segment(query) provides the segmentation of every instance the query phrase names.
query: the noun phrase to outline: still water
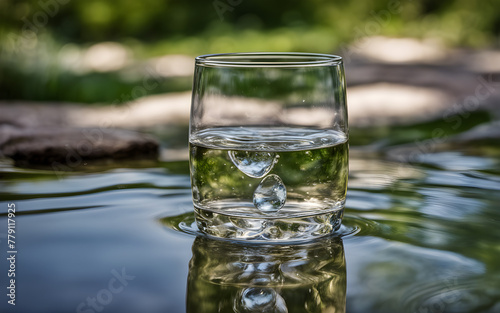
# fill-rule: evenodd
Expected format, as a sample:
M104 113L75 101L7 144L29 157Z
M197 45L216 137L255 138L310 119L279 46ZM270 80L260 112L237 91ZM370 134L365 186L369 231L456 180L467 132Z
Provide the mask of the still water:
M0 280L2 293L0 297L1 312L43 313L74 312L173 312L373 312L500 312L500 159L452 151L430 154L413 165L393 162L384 157L355 148L351 152L349 183L344 224L337 235L301 245L244 245L197 236L192 224L193 218L188 161L162 162L143 165L93 169L61 175L46 170L22 169L3 162L0 169ZM7 241L7 211L9 204L15 204L15 294L15 307L7 303L9 259Z

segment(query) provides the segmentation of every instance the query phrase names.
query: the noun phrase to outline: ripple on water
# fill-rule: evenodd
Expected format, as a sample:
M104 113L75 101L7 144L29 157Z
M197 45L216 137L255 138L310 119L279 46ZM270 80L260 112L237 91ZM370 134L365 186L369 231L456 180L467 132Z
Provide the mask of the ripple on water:
M496 180L492 179L485 179L485 175L471 175L468 173L439 171L437 170L428 170L427 173L427 177L424 182L426 184L435 188L438 187L465 188L471 188L475 189L480 188L484 190L500 191L500 182Z
M381 224L355 215L345 214L341 227L331 235L333 236L346 237L357 235L370 236L376 234L382 226ZM160 219L161 223L170 229L187 234L197 236L207 236L199 230L196 224L194 212L189 212L177 215L165 217Z
M414 285L404 298L403 307L410 309L410 312L454 312L458 313L483 312L499 312L500 306L498 300L500 297L500 289L498 285L499 277L487 278L481 276L466 277L426 282Z
M493 159L482 157L466 155L456 151L448 151L444 152L421 154L417 154L417 159L419 163L425 164L432 165L440 168L444 170L459 171L464 171L477 170L488 169L495 166L496 163Z

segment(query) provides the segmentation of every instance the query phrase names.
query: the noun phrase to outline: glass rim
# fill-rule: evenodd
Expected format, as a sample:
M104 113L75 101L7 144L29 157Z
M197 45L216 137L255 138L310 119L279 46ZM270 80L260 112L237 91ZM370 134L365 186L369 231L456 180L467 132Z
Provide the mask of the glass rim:
M201 55L195 58L196 66L223 67L299 67L322 66L327 66L338 65L342 63L342 57L337 55L313 53L285 52L245 52L241 53L233 53L211 54Z

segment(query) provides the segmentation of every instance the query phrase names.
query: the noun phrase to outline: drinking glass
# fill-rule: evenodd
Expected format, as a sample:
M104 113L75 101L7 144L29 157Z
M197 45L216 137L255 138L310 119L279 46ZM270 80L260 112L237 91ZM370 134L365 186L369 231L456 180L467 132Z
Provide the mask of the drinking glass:
M237 240L268 241L304 241L329 234L339 228L342 220L346 193L348 170L348 130L344 72L342 58L333 55L298 53L233 53L200 56L196 58L189 132L190 173L196 222L200 231L208 235Z

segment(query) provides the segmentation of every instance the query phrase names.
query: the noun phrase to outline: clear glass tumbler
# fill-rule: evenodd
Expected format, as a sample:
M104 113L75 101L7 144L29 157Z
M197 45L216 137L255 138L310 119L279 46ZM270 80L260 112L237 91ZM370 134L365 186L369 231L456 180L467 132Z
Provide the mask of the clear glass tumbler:
M217 237L258 241L297 241L308 240L329 234L340 227L344 209L348 172L348 133L345 82L342 58L334 55L295 53L236 53L230 54L207 55L196 57L189 135L191 184L197 225L201 232Z

